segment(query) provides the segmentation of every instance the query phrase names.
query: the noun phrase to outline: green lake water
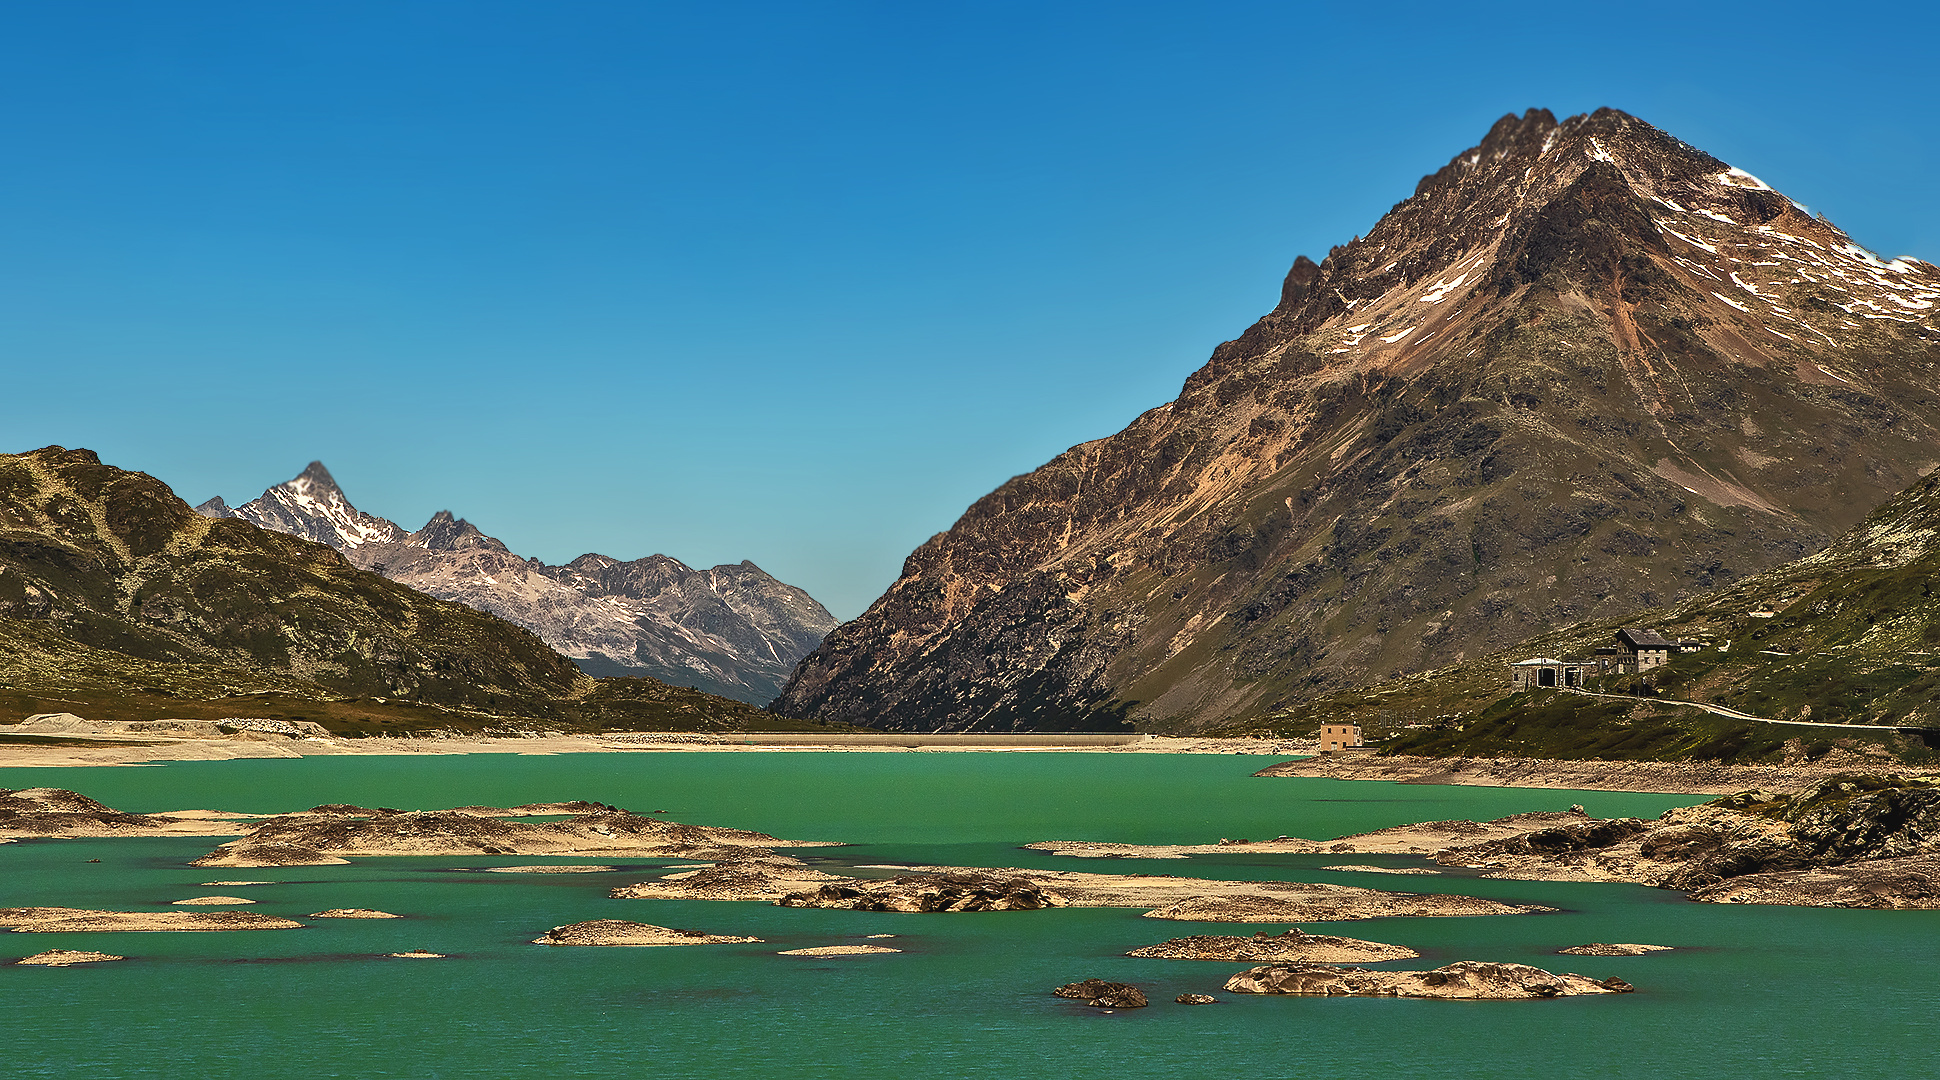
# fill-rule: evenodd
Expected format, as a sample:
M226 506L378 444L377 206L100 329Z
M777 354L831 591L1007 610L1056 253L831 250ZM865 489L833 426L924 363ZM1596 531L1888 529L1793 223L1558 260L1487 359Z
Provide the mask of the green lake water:
M608 899L607 889L661 873L670 860L598 860L623 869L590 875L487 874L478 868L550 861L530 857L360 859L347 866L205 871L183 865L216 844L214 838L36 841L0 845L0 906L52 905L146 911L209 892L250 896L257 910L310 923L302 930L223 933L17 934L0 960L58 947L117 952L129 961L67 970L0 966L0 1068L19 1077L1176 1077L1930 1076L1940 1072L1940 913L1712 906L1644 887L1337 873L1318 869L1337 862L1421 865L1407 858L1269 856L1236 851L1186 860L1070 860L1016 848L1044 838L1199 843L1225 838L1326 837L1407 822L1586 806L1592 814L1652 816L1696 797L1255 778L1263 757L1097 754L668 754L570 756L348 757L181 763L135 768L0 770L0 787L63 786L134 812L203 807L269 813L334 801L419 809L587 798L684 820L853 845L799 852L828 867L921 862L1318 881L1415 891L1451 891L1558 906L1557 914L1312 924L1314 930L1405 944L1425 954L1396 968L1485 958L1629 979L1638 994L1525 1003L1245 997L1219 988L1242 964L1130 959L1124 951L1187 933L1247 933L1261 926L1150 921L1129 908L928 915L785 909L763 904ZM529 941L553 926L598 917L763 937L763 944L654 949L543 948ZM1051 986L1093 976L1141 985L1153 1007L1108 1013L1049 996ZM901 955L819 959L776 956L777 950L854 942L886 932ZM1554 950L1595 940L1676 945L1676 952L1624 958L1557 957ZM394 921L304 920L323 907L374 907L408 916ZM446 960L395 960L381 954L419 947L451 955ZM1221 1004L1188 1008L1170 1000L1185 991L1217 994ZM276 881L236 890L199 885L226 878Z

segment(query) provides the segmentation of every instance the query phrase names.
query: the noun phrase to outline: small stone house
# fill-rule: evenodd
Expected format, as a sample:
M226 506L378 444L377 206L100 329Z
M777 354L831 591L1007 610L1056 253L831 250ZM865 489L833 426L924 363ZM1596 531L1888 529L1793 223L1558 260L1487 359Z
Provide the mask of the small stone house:
M1323 724L1319 732L1319 749L1322 753L1363 748L1361 728L1357 725L1345 723L1338 724Z
M1633 674L1644 673L1668 663L1671 656L1679 650L1679 643L1670 640L1654 629L1628 628L1618 631L1616 636L1621 653L1621 670Z

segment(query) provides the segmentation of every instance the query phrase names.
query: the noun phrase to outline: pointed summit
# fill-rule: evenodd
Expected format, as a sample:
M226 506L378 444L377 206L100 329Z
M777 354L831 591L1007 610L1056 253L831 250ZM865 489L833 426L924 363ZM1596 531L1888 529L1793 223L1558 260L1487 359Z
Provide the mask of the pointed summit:
M235 508L230 516L243 518L258 526L320 542L345 552L365 544L392 542L403 539L407 532L392 522L356 510L321 461L312 461L303 471L289 481L266 490L261 497Z
M303 487L314 491L335 492L341 494L341 489L322 462L313 460L303 471L284 486Z
M483 533L464 519L454 517L450 510L440 510L419 530L405 538L405 543L432 551L452 551L469 548L479 548L509 554L508 550L502 542Z

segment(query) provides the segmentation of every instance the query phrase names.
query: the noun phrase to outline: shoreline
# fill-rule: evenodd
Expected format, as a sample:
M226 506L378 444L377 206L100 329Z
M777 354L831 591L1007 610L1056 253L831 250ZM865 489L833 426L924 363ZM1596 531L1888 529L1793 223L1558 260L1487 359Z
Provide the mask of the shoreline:
M58 744L0 743L0 768L138 766L168 762L340 756L376 756L497 754L544 756L589 753L1075 753L1218 754L1285 758L1314 752L1314 740L1144 736L1128 742L1125 736L1004 735L980 737L886 733L856 736L766 733L685 735L681 733L648 732L589 735L378 737L335 739L314 736L282 739L249 738L119 739L107 736L72 735Z
M1490 758L1377 757L1371 754L1328 754L1280 763L1259 771L1255 776L1371 780L1408 784L1532 788L1643 793L1725 795L1750 790L1797 791L1834 775L1859 772L1896 777L1930 777L1935 771L1854 755L1830 755L1818 762L1769 765L1729 765L1705 762L1671 762Z

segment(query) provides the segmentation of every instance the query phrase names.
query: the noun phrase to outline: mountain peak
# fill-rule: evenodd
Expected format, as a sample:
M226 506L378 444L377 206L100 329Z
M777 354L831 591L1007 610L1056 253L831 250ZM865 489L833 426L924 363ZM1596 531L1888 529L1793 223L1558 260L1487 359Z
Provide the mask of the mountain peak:
M478 547L509 554L509 550L501 541L487 535L464 519L455 517L449 510L440 510L433 515L422 528L403 539L410 545L434 551L448 551Z
M356 510L322 462L313 460L302 472L290 480L266 490L261 497L235 508L231 514L261 527L300 536L347 552L366 543L394 542L404 538L407 533L393 522Z
M342 492L331 474L321 461L312 460L298 476L289 481L286 486L295 486L299 485L313 489Z
M1645 310L1700 329L1710 347L1749 363L1778 363L1802 339L1834 344L1845 330L1940 341L1933 314L1940 292L1940 271L1918 260L1882 260L1753 175L1619 110L1607 108L1557 121L1545 109L1503 116L1481 141L1426 178L1369 231L1317 263L1298 257L1285 278L1280 304L1241 339L1223 346L1187 390L1227 371L1226 361L1270 341L1317 354L1334 371L1413 370L1468 353L1470 335L1482 332L1495 297L1511 300L1520 290L1543 289L1599 310L1626 351L1647 348L1651 332L1634 325Z

